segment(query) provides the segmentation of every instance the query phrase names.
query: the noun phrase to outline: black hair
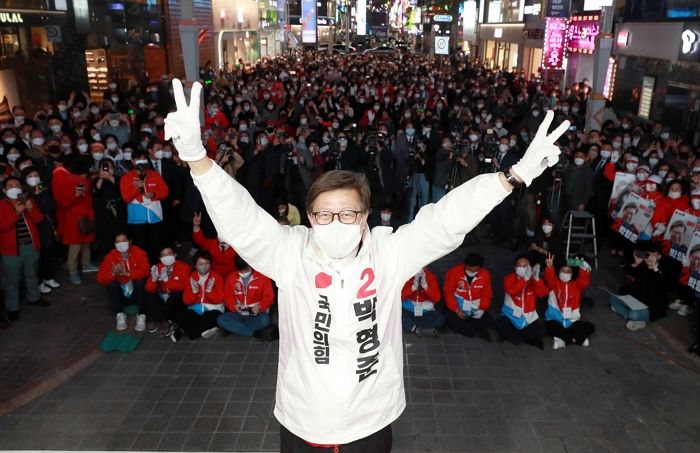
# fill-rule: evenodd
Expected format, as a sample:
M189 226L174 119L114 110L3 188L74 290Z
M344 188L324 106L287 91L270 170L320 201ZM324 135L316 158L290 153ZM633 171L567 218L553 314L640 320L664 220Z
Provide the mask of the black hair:
M528 254L520 254L516 256L514 260L514 263L516 263L521 259L527 259L531 264L533 261L532 257Z
M8 176L3 182L3 189L7 189L7 186L9 182L14 180L15 181L20 182L18 183L22 184L22 181L18 178L14 176Z
M464 262L465 266L477 266L482 267L484 264L484 260L483 256L477 253L469 253L464 257Z
M208 251L200 249L196 253L193 258L193 263L196 264L200 258L208 261L211 263L212 261L212 256Z
M240 271L251 267L240 255L236 255L234 259L234 264L237 271Z

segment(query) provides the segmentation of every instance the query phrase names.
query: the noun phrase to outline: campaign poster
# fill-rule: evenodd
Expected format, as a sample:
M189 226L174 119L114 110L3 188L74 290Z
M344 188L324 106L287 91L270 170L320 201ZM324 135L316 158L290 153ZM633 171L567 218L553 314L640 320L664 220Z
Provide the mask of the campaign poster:
M696 230L690 243L687 257L688 269L689 273L688 286L697 293L700 293L700 231Z
M668 223L664 236L664 241L668 242L669 250L668 255L675 260L685 264L688 251L695 232L698 228L698 217L683 211L676 210Z
M302 43L307 44L315 44L317 41L317 0L302 0L301 22L302 30Z
M615 178L609 202L609 210L612 218L616 218L622 206L626 201L627 195L640 191L639 187L635 184L636 179L635 175L622 172L617 172Z
M613 230L617 232L632 243L636 243L640 239L650 239L650 237L645 237L644 233L649 225L655 209L655 203L645 199L635 192L631 192L625 197L625 201L613 223Z

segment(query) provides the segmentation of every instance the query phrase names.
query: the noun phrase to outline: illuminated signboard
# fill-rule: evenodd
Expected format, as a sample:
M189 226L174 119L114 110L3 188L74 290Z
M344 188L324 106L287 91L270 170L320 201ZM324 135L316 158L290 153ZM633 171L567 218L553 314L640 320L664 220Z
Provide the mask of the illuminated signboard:
M570 19L568 34L568 43L567 48L570 53L577 53L592 54L595 49L595 42L596 38L600 32L600 27L599 16L575 16Z
M645 119L649 119L649 117L654 89L655 81L654 77L645 76L643 79L642 88L638 113L638 116Z
M565 18L569 16L571 8L571 0L548 0L545 13L546 17L552 17Z
M543 58L542 65L543 69L562 69L566 46L567 28L568 20L561 18L547 18L546 23L544 45Z
M302 30L302 43L307 44L315 44L317 41L317 4L316 0L302 0L302 14L301 18Z
M614 58L610 57L608 66L603 90L603 94L608 100L612 100L614 90L617 68L617 63Z
M359 36L366 36L366 29L367 21L366 17L367 13L367 0L357 0L355 15L357 29L355 33Z
M617 46L620 47L627 47L629 43L629 32L627 31L621 31L618 33L617 40Z

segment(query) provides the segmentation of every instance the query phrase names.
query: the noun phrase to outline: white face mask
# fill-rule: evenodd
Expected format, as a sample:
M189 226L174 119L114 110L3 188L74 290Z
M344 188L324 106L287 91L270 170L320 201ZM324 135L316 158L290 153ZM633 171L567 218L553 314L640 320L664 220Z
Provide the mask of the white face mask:
M653 184L649 183L647 184L646 185L646 191L649 192L654 192L658 189L657 188L656 184Z
M154 156L156 160L161 160L163 158L164 152L161 150L154 152Z
M162 157L167 159L172 158L173 154L173 152L171 151L163 151L163 155Z
M572 278L572 274L561 272L559 274L559 278L562 282L566 283L570 282Z
M173 255L167 255L160 258L161 263L165 266L172 266L175 262L175 256Z
M553 225L549 224L543 224L542 227L542 231L546 234L548 234L552 232L553 230Z
M121 242L116 242L115 245L116 250L120 252L121 253L126 253L129 249L129 242L125 241L119 241Z
M100 161L104 158L104 154L102 153L97 152L92 154L94 160L96 161Z
M112 128L114 128L118 127L120 123L119 120L111 120L110 119L109 124Z
M659 159L657 158L650 158L649 161L649 163L652 167L657 165L659 161Z
M474 142L478 140L479 136L477 135L471 134L473 135L469 135L469 137L470 141Z
M360 243L362 236L362 230L361 225L355 224L343 224L338 221L334 221L327 225L313 225L314 239L319 247L331 258L338 259L348 256Z
M470 277L471 278L475 277L478 273L478 270L477 272L466 270L465 272L466 276Z
M101 137L99 133L95 133L97 134L92 135L93 140L96 141L100 141Z
M8 154L7 157L8 161L13 163L14 162L19 159L20 155L21 154Z
M574 160L574 164L577 166L582 166L584 164L585 160L582 158L575 158Z
M611 151L605 150L601 150L600 155L602 158L607 160L608 159L611 157Z
M627 163L626 166L627 171L631 173L635 171L637 167L637 164L635 163Z
M107 143L106 148L111 151L116 150L117 148L117 143L113 142L109 142L111 143Z
M671 191L668 193L668 197L671 199L679 199L681 196L681 192L677 191ZM693 201L695 201L694 199Z
M666 170L660 170L659 169L658 174L661 178L665 178L668 173L668 171Z
M52 132L57 133L61 131L62 127L60 124L53 124L55 125L51 125L50 128Z
M505 144L499 144L499 151L502 153L506 153L508 151L509 145Z
M87 143L82 143L77 146L78 150L80 153L84 153L88 150L88 146Z
M33 146L41 146L45 143L45 139L43 137L39 137L32 139Z
M526 276L529 266L517 266L515 269L517 276L523 278Z
M239 272L240 277L244 279L245 279L249 278L252 274L252 271L249 271L245 272Z
M131 160L131 152L124 152L123 154L123 158L126 160Z
M392 213L381 213L380 216L381 220L385 222L386 222L390 221Z
M21 195L24 191L20 188L10 188L6 190L6 194L7 198L14 200L16 200L20 194Z
M698 210L700 210L700 198L694 198L693 200L692 198L692 203L693 209Z
M31 187L35 187L39 185L41 181L40 177L28 177L26 180L27 184Z
M636 174L636 179L639 181L646 181L648 177L648 174L644 172L641 172Z

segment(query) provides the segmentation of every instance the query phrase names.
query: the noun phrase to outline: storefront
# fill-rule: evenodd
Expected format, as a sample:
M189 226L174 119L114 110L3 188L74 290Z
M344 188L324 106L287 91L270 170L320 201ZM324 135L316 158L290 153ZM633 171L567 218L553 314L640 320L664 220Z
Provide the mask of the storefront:
M317 39L318 45L327 45L332 42L332 30L335 25L335 20L329 17L319 16L317 19ZM301 36L301 16L290 16L291 26L291 31L297 36Z
M215 44L216 48L216 68L231 69L242 63L253 63L261 57L260 15L258 2L254 1L240 0L233 1L227 0L213 0L213 4ZM266 41L269 42L269 37L265 36Z
M696 145L700 144L700 22L649 22L645 23L621 23L616 31L614 52L617 60L618 68L613 97L613 105L617 110L637 115L641 113L651 121L660 121L679 131L683 137Z
M498 67L511 71L514 67L518 70L522 68L528 76L538 73L542 62L542 52L544 32L543 27L539 22L528 22L526 27L526 23L481 24L479 34L480 45L479 58L492 68Z

